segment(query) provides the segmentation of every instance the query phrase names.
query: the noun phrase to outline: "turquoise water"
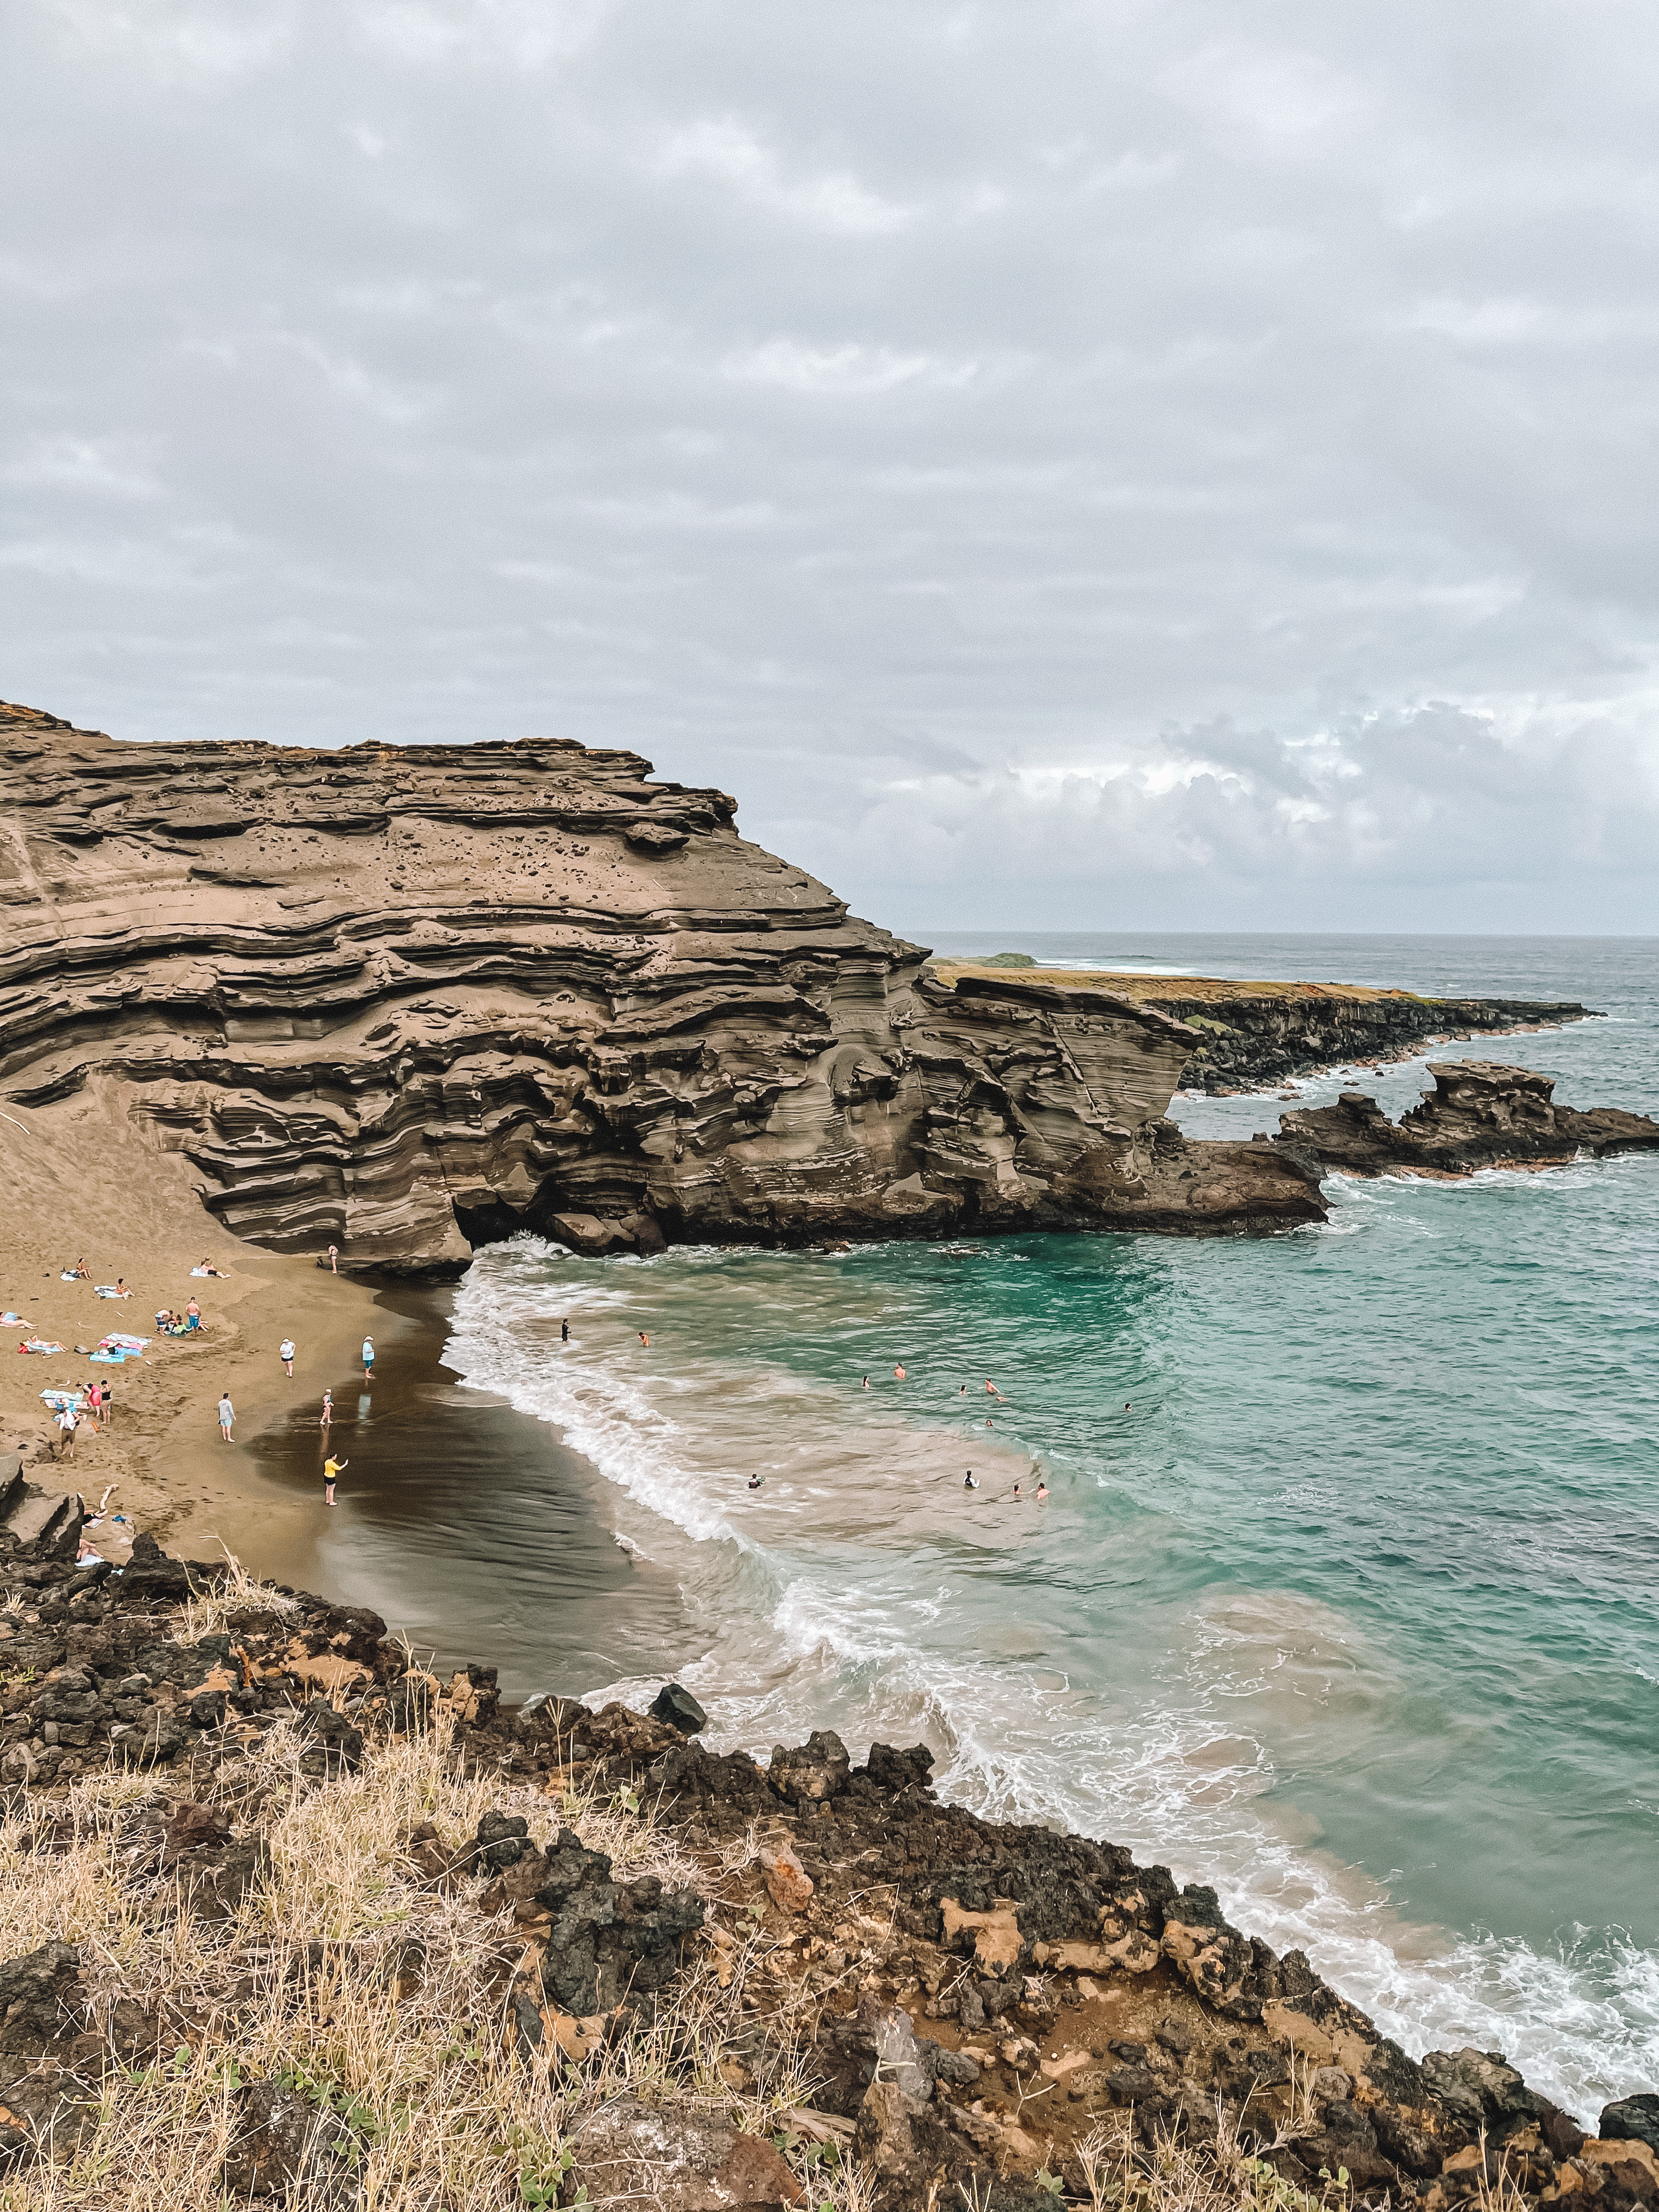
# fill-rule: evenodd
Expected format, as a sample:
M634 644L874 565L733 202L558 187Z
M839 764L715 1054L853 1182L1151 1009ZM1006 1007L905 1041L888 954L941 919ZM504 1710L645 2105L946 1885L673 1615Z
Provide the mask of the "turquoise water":
M981 1245L969 1259L915 1245L826 1256L680 1250L648 1262L582 1262L529 1239L483 1253L458 1295L450 1359L470 1380L556 1426L597 1470L593 1492L623 1543L678 1584L684 1616L654 1676L556 1686L630 1692L675 1668L709 1706L720 1739L760 1749L814 1725L935 1747L945 1790L988 1809L1062 1820L1218 1884L1236 1920L1282 1948L1295 1943L1413 2050L1468 2042L1507 2051L1537 2083L1589 2118L1606 2096L1659 2085L1659 1159L1632 1159L1447 1184L1334 1182L1330 1226L1262 1242L1036 1237ZM1586 1000L1612 1020L1452 1050L1547 1068L1571 1103L1659 1105L1659 1005L1652 943L1151 939L948 942L945 946L1180 967ZM1183 1100L1176 1110L1194 1134L1273 1127L1279 1104ZM1425 1085L1419 1063L1366 1081L1396 1112ZM552 1620L521 1668L559 1676L564 1659ZM1009 1494L1037 1463L1053 1489L1044 1504ZM567 1313L576 1340L562 1349L546 1324Z

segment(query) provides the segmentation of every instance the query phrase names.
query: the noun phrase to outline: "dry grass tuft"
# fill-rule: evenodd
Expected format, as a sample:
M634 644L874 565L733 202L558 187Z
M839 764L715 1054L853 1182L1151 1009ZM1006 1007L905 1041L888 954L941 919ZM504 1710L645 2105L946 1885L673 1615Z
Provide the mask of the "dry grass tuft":
M132 2000L161 2025L159 2051L106 2071L79 2139L0 2184L0 2212L222 2212L221 2171L246 2082L276 2081L303 2095L337 2149L308 2202L347 2196L365 2212L491 2212L551 2204L568 2164L566 2145L584 2116L617 2094L687 2101L759 2133L780 2130L781 2114L810 2100L812 2079L789 2051L799 2000L760 1932L688 1942L685 1967L661 2008L581 2064L520 2054L505 2023L507 1988L524 1948L508 1920L480 1914L483 1878L460 1881L450 1893L423 1886L399 1848L408 1828L427 1820L457 1843L493 1808L525 1814L538 1845L564 1825L611 1856L621 1880L647 1875L716 1896L725 1876L707 1872L626 1792L601 1802L546 1797L460 1768L447 1723L422 1735L370 1743L361 1771L321 1782L301 1772L302 1739L283 1723L204 1790L264 1838L269 1868L227 1923L193 1921L161 1869L153 1814L173 1792L165 1778L111 1772L82 1780L64 1798L22 1802L0 1830L0 1958L60 1938L79 1944L95 2024L108 2034L118 2000ZM866 2212L865 2178L802 2145L811 2157L814 2208Z

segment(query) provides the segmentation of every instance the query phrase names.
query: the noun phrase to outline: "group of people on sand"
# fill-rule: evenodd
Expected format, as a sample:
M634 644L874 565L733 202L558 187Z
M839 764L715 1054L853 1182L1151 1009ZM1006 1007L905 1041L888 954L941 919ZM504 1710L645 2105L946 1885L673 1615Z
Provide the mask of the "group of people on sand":
M318 1423L325 1454L324 1469L324 1504L331 1507L337 1504L336 1489L338 1477L349 1464L349 1460L332 1455L330 1433L335 1415L331 1387L324 1389ZM299 1348L292 1336L285 1334L276 1350L286 1377L292 1379ZM233 1441L234 1407L228 1391L222 1397L219 1407L222 1436L226 1442ZM373 1337L366 1334L360 1350L365 1382L372 1382L376 1355Z

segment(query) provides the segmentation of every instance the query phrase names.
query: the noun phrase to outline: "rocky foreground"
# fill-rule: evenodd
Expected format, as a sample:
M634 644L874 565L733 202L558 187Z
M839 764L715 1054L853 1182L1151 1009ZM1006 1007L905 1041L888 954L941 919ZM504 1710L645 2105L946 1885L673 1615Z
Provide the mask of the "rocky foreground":
M1225 2203L1279 2212L1318 2204L1659 2204L1659 2097L1635 2097L1607 2110L1591 2136L1493 2051L1405 2053L1292 1953L1281 1958L1227 1925L1214 1894L1103 1842L985 1821L935 1798L927 1751L873 1746L860 1765L830 1734L756 1761L704 1749L696 1703L671 1685L648 1714L550 1698L509 1711L487 1667L437 1679L374 1615L170 1559L142 1538L126 1570L77 1565L62 1530L29 1544L0 1537L9 1593L0 1626L7 1815L0 1918L42 1939L0 1964L0 2148L34 2202L121 2206L157 2202L255 2196L337 2205L655 2203L683 2212L790 2204L860 2208Z

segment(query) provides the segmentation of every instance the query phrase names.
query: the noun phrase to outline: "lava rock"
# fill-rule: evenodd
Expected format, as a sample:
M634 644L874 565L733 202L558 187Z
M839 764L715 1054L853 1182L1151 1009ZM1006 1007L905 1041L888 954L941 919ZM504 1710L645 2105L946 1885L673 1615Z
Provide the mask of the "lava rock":
M74 2036L84 2024L85 1996L81 1981L79 1952L74 1945L57 1941L0 1964L0 2055L40 2057Z
M696 1699L678 1683L670 1683L661 1690L648 1709L651 1717L671 1724L688 1737L700 1733L707 1724L707 1715Z
M768 1778L776 1793L795 1804L823 1802L837 1796L846 1788L850 1771L850 1758L839 1736L833 1732L814 1730L805 1746L789 1749L779 1745L773 1751Z
M1597 2132L1603 2141L1639 2141L1659 2152L1659 2094L1640 2093L1603 2106Z

